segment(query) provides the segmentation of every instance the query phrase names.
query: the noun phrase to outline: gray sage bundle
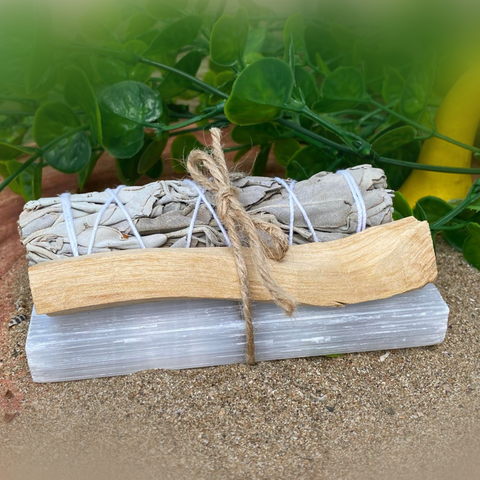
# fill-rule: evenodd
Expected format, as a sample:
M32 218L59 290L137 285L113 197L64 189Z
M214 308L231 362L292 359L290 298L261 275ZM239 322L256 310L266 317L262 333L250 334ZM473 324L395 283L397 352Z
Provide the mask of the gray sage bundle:
M143 186L126 186L121 189L118 196L130 215L147 248L185 247L188 232L198 195L197 190L182 180L156 181ZM322 171L306 180L294 184L294 191L307 214L320 242L343 238L357 231L357 210L351 189L342 175ZM60 197L51 197L28 202L19 218L19 230L22 242L26 248L30 265L45 261L72 257L72 250L67 232ZM239 198L247 213L278 226L288 235L290 227L290 208L289 195L285 188L273 178L248 176L232 174L231 183L240 190ZM392 202L391 191L387 189L386 176L382 170L368 165L361 165L349 169L362 194L367 214L366 228L392 222ZM140 248L122 210L113 202L103 214L95 238L93 253ZM110 198L108 191L71 195L71 204L79 254L86 255L95 222L102 207ZM207 206L202 202L193 228L192 247L225 247L225 239ZM312 242L312 235L301 212L295 206L294 211L293 245ZM208 190L205 195L215 208L214 197Z

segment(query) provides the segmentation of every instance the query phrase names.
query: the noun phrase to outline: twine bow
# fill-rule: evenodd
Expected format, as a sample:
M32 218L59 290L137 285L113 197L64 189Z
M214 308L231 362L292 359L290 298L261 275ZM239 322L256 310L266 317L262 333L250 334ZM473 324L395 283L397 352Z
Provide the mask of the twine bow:
M271 275L267 257L279 261L286 255L289 247L287 237L279 227L247 213L239 200L239 190L231 184L221 141L221 129L214 128L210 130L212 138L211 154L201 150L193 150L189 155L187 162L187 169L193 180L214 194L218 216L227 230L231 243L240 283L242 311L246 326L247 350L247 361L250 365L255 363L255 355L254 332L252 318L250 289L247 266L240 236L240 232L244 234L249 245L253 264L264 286L278 305L290 316L296 308L296 302L274 280ZM259 231L263 231L266 235L260 236Z

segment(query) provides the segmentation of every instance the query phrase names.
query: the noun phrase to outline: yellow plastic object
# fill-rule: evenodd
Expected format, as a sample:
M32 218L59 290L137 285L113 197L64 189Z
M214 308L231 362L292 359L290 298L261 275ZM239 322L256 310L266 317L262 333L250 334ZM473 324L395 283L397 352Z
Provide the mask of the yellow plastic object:
M480 65L476 65L462 76L447 94L438 110L435 120L437 131L442 134L465 144L473 145L480 118ZM399 190L413 207L420 198L429 195L437 196L447 201L465 197L473 183L470 175L442 173L426 171L414 170ZM472 153L468 150L438 138L434 137L424 142L418 161L422 164L466 168L471 166Z

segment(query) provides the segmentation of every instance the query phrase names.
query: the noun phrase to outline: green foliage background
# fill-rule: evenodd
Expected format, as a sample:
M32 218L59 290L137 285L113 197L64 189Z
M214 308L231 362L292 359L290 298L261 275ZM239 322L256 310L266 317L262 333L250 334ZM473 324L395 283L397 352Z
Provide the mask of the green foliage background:
M259 148L252 173L262 176L271 152L289 177L302 180L322 170L329 171L369 162L386 170L391 189L398 189L413 168L462 173L480 173L480 169L459 169L415 164L423 140L437 135L433 119L443 95L474 59L469 50L461 47L476 40L459 38L446 11L428 10L424 5L396 13L397 23L384 15L373 24L368 14L360 18L355 9L335 8L335 2L303 2L291 16L281 16L273 9L245 0L105 0L94 2L81 14L74 29L63 28L49 2L21 0L0 7L0 173L4 178L0 190L8 187L28 201L41 196L42 170L46 164L68 174L77 174L79 189L83 189L98 160L105 151L114 157L119 180L132 185L143 175L159 179L163 170L162 156L170 137L175 137L168 156L174 158L174 170L183 172L183 160L194 147L202 146L194 133L217 126L235 125L231 134L237 161L255 147ZM396 218L412 214L431 223L433 236L440 232L454 248L461 249L469 262L480 268L480 186L475 183L467 199L452 205L437 199L422 199L412 213L400 195L395 198ZM465 146L478 156L479 148Z

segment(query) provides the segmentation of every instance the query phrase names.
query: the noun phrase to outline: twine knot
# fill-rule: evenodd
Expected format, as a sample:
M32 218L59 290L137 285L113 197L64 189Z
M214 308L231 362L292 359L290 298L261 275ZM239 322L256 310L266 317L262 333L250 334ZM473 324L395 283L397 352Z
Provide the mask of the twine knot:
M249 246L253 264L263 284L274 300L288 315L292 315L296 306L296 301L285 292L272 278L269 267L268 258L278 261L284 258L289 248L288 240L280 227L266 221L257 216L250 216L244 208L239 199L239 189L231 184L229 172L225 160L221 139L221 129L211 128L212 144L210 154L201 150L193 150L190 154L187 161L187 168L193 180L214 194L218 216L227 229L230 240L240 282L242 311L246 326L247 348L247 361L250 365L255 363L255 349L251 305L251 299L247 265L242 246L241 233L245 238Z

